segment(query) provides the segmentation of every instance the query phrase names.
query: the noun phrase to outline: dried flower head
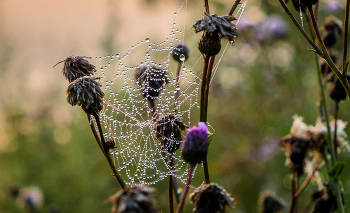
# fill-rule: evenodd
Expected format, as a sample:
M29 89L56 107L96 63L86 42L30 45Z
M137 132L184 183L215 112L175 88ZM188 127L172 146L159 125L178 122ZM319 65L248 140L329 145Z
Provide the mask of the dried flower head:
M78 56L70 56L65 59L65 60L58 62L55 66L60 63L64 62L64 66L62 70L62 72L66 79L70 82L72 82L77 79L84 76L88 76L93 75L94 72L96 72L95 66L92 64L87 60L84 58L88 58L90 57Z
M172 52L172 56L175 61L180 62L186 61L189 57L189 50L187 46L185 44L179 43L180 44L176 44L176 46L174 48Z
M194 126L190 129L186 135L185 141L182 148L182 156L186 162L190 163L191 164L195 164L199 163L205 159L207 155L208 149L208 129L205 123L203 122L199 122L198 127Z
M329 184L324 184L322 188L317 190L312 193L312 198L314 202L314 209L313 213L328 213L335 212L337 209L337 203L336 198ZM345 205L345 201L343 191L341 187L341 193L343 205Z
M84 111L88 114L96 114L103 109L103 100L104 94L101 89L101 85L100 83L96 81L97 77L85 76L80 78L79 78L69 84L67 91L67 102L73 106L77 105L82 107Z
M170 153L174 153L175 151L179 149L180 146L182 141L184 140L184 136L182 132L187 130L188 128L189 127L182 123L182 118L178 115L174 116L176 115L169 113L161 117L156 121L154 129L155 133L155 139L160 140L162 149L163 149Z
M149 100L152 100L157 99L161 91L167 83L171 82L170 81L167 75L167 70L163 69L158 69L154 67L144 66L140 67L135 69L135 78L136 84L138 88L142 93L143 96Z
M24 187L19 190L19 193L17 198L17 202L20 206L21 208L26 209L32 211L36 211L40 209L42 207L43 203L43 194L41 190L37 187Z
M195 203L196 207L192 210L196 213L225 213L228 207L230 208L234 208L235 203L234 202L234 198L230 197L230 194L226 192L226 190L219 186L215 183L210 183L212 184L206 184L199 187L194 190L190 195L190 199L192 203Z
M261 213L276 213L280 212L285 208L285 204L280 200L276 198L275 194L268 190L261 193L259 200L260 205L261 203Z
M238 36L237 27L232 22L237 19L232 16L217 16L216 14L210 15L207 13L205 13L205 16L194 24L193 27L196 33L203 31L203 35L199 43L198 48L203 55L207 56L213 56L218 54L221 48L220 40L223 38L227 39L231 44L234 43L235 38Z
M330 76L329 80L331 88L330 89L330 96L335 102L339 102L344 100L347 98L347 94L345 89L341 82L337 77L335 74ZM347 76L349 82L350 79L350 75Z
M303 122L303 118L296 115L294 117L293 125L291 129L291 134L284 137L280 140L280 144L281 148L285 150L287 158L286 164L289 166L294 166L298 169L298 174L304 170L299 167L305 168L305 158L310 154L316 155L323 156L323 148L326 143L325 133L327 132L326 126L322 120L318 119L315 126L307 125ZM344 131L344 129L348 123L341 120L337 120L337 140L336 144L339 149L343 148L348 146L345 140L346 134ZM334 126L335 122L333 119L330 123L332 135L334 134Z
M156 203L149 198L152 197L156 194L156 190L153 188L141 185L137 185L133 186L128 186L124 189L111 196L107 201L113 203L111 212L114 213L155 213L160 211L157 208Z
M342 24L340 20L331 15L331 16L328 17L323 25L323 30L324 28L325 35L323 39L324 43L326 47L333 47L336 42L339 36L341 36L343 31Z

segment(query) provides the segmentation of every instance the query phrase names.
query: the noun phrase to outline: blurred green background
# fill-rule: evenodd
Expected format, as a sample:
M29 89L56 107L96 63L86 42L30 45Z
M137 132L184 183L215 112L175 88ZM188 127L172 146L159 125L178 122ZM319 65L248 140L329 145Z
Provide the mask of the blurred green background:
M106 199L120 189L94 139L83 111L78 107L71 107L66 101L65 92L67 85L61 73L61 66L52 69L53 65L71 55L102 56L121 51L145 38L164 39L172 26L173 13L184 1L139 0L125 1L118 0L84 1L2 0L0 4L0 71L1 77L0 92L0 212L22 212L9 192L10 186L39 186L44 193L44 205L41 212L109 212L112 204L102 204ZM306 123L314 125L318 116L317 99L317 81L313 54L306 49L310 47L292 24L276 0L249 0L238 26L240 35L233 46L228 46L210 89L209 110L208 120L216 132L209 151L209 165L211 180L222 186L234 197L237 204L234 212L259 212L258 198L261 192L268 189L274 192L288 204L290 192L289 170L285 165L285 157L279 146L279 139L289 133L293 114L304 116ZM187 28L185 40L191 51L190 60L200 56L196 48L200 35L193 32L191 26L204 12L203 1L188 0L186 18L179 16L179 21L185 21ZM318 20L321 24L330 13L343 19L345 0L321 1ZM167 178L155 185L159 192L156 199L162 210L167 213ZM211 13L227 14L234 1L223 0L219 1L209 1ZM348 165L341 176L346 200L350 200L350 170ZM339 118L350 121L349 104L347 100L340 104ZM310 192L317 187L311 183L300 199L300 208L308 202ZM203 181L200 167L193 182L198 185ZM349 152L340 155L340 160L349 163ZM328 98L329 113L333 114L335 104ZM197 74L201 73L202 65L200 61L193 70ZM341 57L342 46L340 39L335 48ZM192 205L187 202L185 206L186 212L191 212ZM288 5L300 22L301 16ZM326 171L322 167L320 176L325 177Z

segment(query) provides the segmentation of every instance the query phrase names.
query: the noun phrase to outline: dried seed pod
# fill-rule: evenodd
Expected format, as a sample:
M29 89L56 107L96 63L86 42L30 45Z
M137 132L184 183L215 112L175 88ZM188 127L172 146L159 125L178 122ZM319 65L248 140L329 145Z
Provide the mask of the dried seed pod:
M226 190L215 183L210 183L212 184L205 184L195 189L190 195L190 199L192 203L195 203L196 207L192 210L196 213L225 213L228 208L234 208L235 203L234 202L234 198L230 197L230 194L226 192Z
M89 60L84 59L89 57L73 56L69 56L71 57L67 57L64 61L58 62L55 66L60 63L64 62L64 68L63 66L62 72L65 77L70 83L79 78L84 76L88 76L93 75L94 72L96 72L95 66L87 61Z
M167 75L167 70L163 69L158 69L154 67L142 66L143 67L136 68L135 71L135 78L136 84L138 88L142 93L143 96L149 100L153 100L157 99L160 93L166 84L170 82L170 81Z
M208 150L208 129L205 123L203 122L198 122L198 127L194 126L190 129L186 135L185 141L182 148L182 156L186 162L190 163L191 164L196 164L202 162L206 158Z
M176 116L173 114L169 113L161 117L156 121L154 129L155 133L155 139L160 140L162 149L163 149L170 153L173 153L180 148L181 143L184 139L184 134L183 136L182 132L187 130L188 128L189 127L182 123L182 120L180 116Z
M153 188L141 185L137 185L133 186L128 186L124 189L111 196L107 201L114 203L111 211L113 213L155 213L159 212L155 202L149 198L152 197L156 194L156 190Z
M73 106L77 105L81 106L84 111L88 114L96 114L102 110L103 106L103 100L104 94L101 89L101 84L96 81L97 77L84 76L70 83L67 90L67 102Z
M313 193L314 209L313 213L329 213L334 212L336 211L338 207L335 195L334 195L332 190L329 184L324 184L322 189L320 190L318 190ZM341 194L343 205L345 205L345 201L343 191L341 186L340 185Z

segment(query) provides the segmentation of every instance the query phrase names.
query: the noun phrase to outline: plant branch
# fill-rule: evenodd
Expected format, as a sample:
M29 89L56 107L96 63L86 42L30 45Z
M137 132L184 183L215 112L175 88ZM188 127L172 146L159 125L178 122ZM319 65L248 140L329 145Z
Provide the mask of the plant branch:
M349 16L349 14L350 0L347 0L345 14L344 32L343 50L343 61L342 65L343 75L344 78L347 78L347 69L345 69L345 65L347 60L347 52L348 34Z
M192 176L195 166L194 164L190 164L190 167L188 173L188 177L186 185L182 196L181 201L177 210L177 213L180 213L182 211L185 201L188 191L192 177Z
M300 195L305 189L309 183L311 179L314 175L315 172L322 161L322 159L317 159L317 161L314 165L312 171L310 172L305 180L299 189L294 195L294 197L298 198Z
M298 197L296 197L294 196L296 192L297 184L297 175L294 167L293 165L292 172L291 189L291 202L290 206L289 213L295 213L296 206Z
M339 106L339 102L335 101L334 117L335 122L334 126L333 141L335 153L335 159L336 163L338 161L337 150L337 124L338 116Z
M344 78L343 76L330 57L325 46L320 34L318 26L314 15L312 6L308 6L309 14L310 14L313 26L316 36L317 39L321 47L323 53L322 55L328 65L332 70L341 82L343 85L347 93L348 97L350 97L350 87L347 78ZM332 163L334 163L334 159L332 159Z
M317 53L318 54L321 56L323 56L323 54L321 50L313 41L307 34L302 27L295 18L286 5L283 0L279 0L280 3L287 14L293 22L295 25L307 40L313 47Z
M240 3L242 1L240 0L236 0L231 9L228 15L231 16Z
M115 166L108 150L110 149L106 146L105 138L104 140L101 124L99 118L97 114L93 114L92 116L94 116L99 132L99 136L97 140L96 135L96 130L94 126L90 124L91 127L98 144L99 144L101 149L109 164L114 174L114 175L122 188L124 189L126 186L125 182L124 181L118 172ZM89 122L93 122L91 120L91 118L88 114Z

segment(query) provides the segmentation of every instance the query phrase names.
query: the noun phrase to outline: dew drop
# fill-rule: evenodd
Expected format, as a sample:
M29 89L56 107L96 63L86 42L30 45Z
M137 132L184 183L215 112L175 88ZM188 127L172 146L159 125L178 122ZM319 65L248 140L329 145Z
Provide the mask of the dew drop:
M179 57L180 61L185 61L186 58L184 54L181 54Z
M146 37L145 42L149 42L150 41L148 37L147 39Z

